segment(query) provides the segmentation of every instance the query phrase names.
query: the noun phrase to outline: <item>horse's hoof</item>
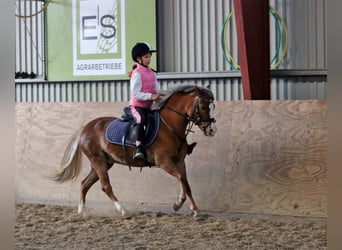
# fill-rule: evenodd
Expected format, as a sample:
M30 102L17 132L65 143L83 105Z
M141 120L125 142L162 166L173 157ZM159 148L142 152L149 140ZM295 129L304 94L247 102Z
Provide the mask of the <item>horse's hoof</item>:
M195 213L194 211L193 217L196 221L200 221L205 219L207 217L205 216L200 213L196 211Z
M178 204L174 203L173 208L176 213L179 209L180 207Z
M122 213L122 218L125 219L131 219L133 215L130 213L129 214L126 210L126 212Z
M188 144L187 153L189 156L193 151L194 148L197 144L197 142L195 142L189 145Z
M81 202L78 207L78 212L77 210L78 214L82 214L84 209L84 203Z

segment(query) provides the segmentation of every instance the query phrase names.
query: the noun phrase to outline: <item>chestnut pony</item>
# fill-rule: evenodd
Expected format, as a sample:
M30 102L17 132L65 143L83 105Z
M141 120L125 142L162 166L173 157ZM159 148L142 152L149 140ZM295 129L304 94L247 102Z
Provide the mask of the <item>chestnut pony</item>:
M200 214L197 206L192 196L191 191L186 174L185 157L191 149L187 142L186 138L193 125L197 125L202 130L206 136L212 136L216 133L215 120L213 116L214 103L213 105L214 98L213 94L208 88L204 88L193 85L180 85L171 91L163 91L155 106L159 113L160 125L155 139L152 144L146 148L147 161L133 160L134 147L126 147L126 151L122 146L108 142L105 137L105 132L109 123L118 118L112 117L100 117L93 120L82 127L73 135L68 144L63 157L60 170L52 178L56 181L61 183L76 178L80 172L81 168L81 164L82 152L86 155L92 165L89 173L81 183L81 192L78 213L82 212L85 205L86 194L93 184L100 180L102 189L114 204L117 210L125 217L126 211L120 203L114 194L109 179L108 170L116 163L137 167L156 166L164 170L171 175L177 178L181 185L181 191L178 199L173 207L176 212L188 198L194 217L198 218Z

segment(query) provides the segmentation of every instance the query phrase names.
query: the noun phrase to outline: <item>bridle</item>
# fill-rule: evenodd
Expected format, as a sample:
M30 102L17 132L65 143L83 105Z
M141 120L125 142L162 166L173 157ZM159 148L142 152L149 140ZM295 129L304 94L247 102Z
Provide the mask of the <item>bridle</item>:
M190 121L194 123L196 125L202 128L202 129L206 129L211 123L215 123L216 121L216 119L211 117L208 119L202 119L201 114L199 111L199 101L204 101L209 103L209 110L210 108L210 104L212 104L214 110L215 104L214 106L213 100L209 99L203 98L196 96L193 108L191 118L190 116ZM195 121L193 117L195 113L195 111L198 116L196 120ZM207 123L207 125L203 126L202 125L203 123Z
M202 130L206 130L207 127L212 124L216 122L215 118L210 117L209 119L203 119L199 110L199 103L200 101L204 101L209 103L209 107L212 103L213 109L215 106L212 99L202 98L204 97L195 96L195 100L193 106L191 114L191 116L189 116L178 111L166 104L162 106L170 110L183 117L187 122L187 126L186 130L185 137L183 138L177 134L175 129L171 127L162 115L160 114L161 119L168 128L170 130L182 141L186 139L187 135L191 132L195 132L192 129L193 125L195 125L199 126ZM195 118L195 115L197 115L197 118Z

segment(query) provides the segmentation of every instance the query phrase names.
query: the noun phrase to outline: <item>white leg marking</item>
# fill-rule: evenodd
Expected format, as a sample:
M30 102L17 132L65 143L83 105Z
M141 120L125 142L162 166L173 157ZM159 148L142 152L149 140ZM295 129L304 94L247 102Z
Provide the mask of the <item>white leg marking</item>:
M126 212L125 210L119 202L114 202L114 205L119 212L120 212L122 216L125 216Z
M193 217L196 221L197 220L201 219L201 215L199 211L197 210L193 210Z
M84 202L82 201L79 202L78 210L78 214L81 214L83 212L84 206Z

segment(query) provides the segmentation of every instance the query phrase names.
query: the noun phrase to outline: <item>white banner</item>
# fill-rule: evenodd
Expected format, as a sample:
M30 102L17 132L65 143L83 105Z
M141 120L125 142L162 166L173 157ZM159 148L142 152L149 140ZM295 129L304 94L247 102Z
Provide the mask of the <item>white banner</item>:
M125 52L125 17L124 0L73 0L73 72L74 76L110 75L122 75L126 74L125 61L126 57Z

